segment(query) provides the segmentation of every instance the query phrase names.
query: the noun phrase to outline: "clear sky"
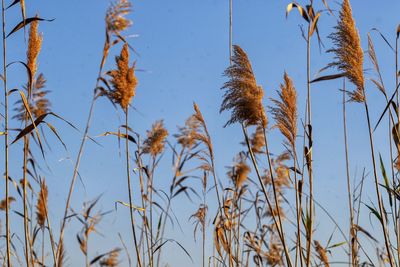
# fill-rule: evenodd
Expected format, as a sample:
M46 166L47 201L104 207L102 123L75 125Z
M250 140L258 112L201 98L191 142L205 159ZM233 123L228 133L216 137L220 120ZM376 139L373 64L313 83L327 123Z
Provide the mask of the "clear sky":
M221 75L229 63L228 0L134 0L131 18L134 26L125 34L139 35L128 40L139 54L131 57L136 60L138 84L129 126L143 135L155 120L163 119L171 135L168 139L173 142L172 135L191 113L193 100L198 104L207 122L215 147L219 178L226 186L225 166L230 165L236 153L241 149L242 134L239 125L223 128L230 114L219 112L223 92L219 89L226 79ZM53 111L61 115L82 130L85 124L104 43L104 16L110 0L87 0L49 1L26 1L28 17L37 13L44 18L55 18L54 22L42 22L39 27L44 39L39 61L39 71L47 77ZM303 115L306 87L306 46L299 27L304 22L295 10L285 19L285 10L289 1L275 0L233 0L233 42L240 45L249 55L258 82L265 90L265 106L270 105L285 71L293 78L299 97L299 111ZM343 146L340 80L312 85L314 136L315 197L335 218L347 233L347 212ZM97 230L105 236L94 236L89 245L91 256L121 245L116 234L121 231L126 243L131 243L127 210L122 207L115 211L114 201L127 201L124 157L119 154L118 143L114 137L99 137L100 147L88 141L80 171L84 184L79 183L74 195L73 208L78 212L83 201L92 199L103 193L100 206L103 211L112 210ZM52 119L68 147L68 153L56 144L47 156L50 170L43 168L49 187L50 212L54 229L58 229L76 154L82 134ZM376 26L393 44L399 19L400 1L352 0L353 12L360 31L363 49L367 50L367 33ZM168 230L167 236L175 238L187 248L194 258L193 264L176 245L170 244L165 251L171 266L198 266L200 262L200 243L193 243L192 225L187 221L197 206L182 198L176 201L173 208L180 221L183 232L177 227ZM351 175L359 179L365 166L367 174L371 172L368 138L363 106L351 103L348 111ZM333 45L326 37L333 29L337 19L324 11L319 22L320 32L324 45L320 52L314 39L312 46L312 76L332 61L332 55L324 52ZM115 131L122 122L122 117L106 99L97 102L91 135L96 136L107 131ZM394 86L394 55L377 33L372 32L373 38L387 88L392 94ZM84 262L75 238L79 225L73 222L67 229L67 252L69 266L79 266ZM22 30L8 39L8 61L25 60L26 46ZM383 97L371 83L367 82L367 91L373 122L377 121L385 105ZM316 238L325 244L334 227L321 210L317 208ZM389 164L386 125L386 120L375 133L377 152L381 152L388 168ZM169 156L165 156L155 181L157 188L167 188L172 175ZM20 177L21 143L11 147L11 176ZM19 66L9 70L10 87L19 87L27 81ZM272 130L270 136L272 153L283 152L282 139L277 130ZM17 5L8 11L7 26L8 31L21 20ZM366 181L365 202L375 201L371 174ZM363 226L380 234L376 220L371 228L367 210L363 209ZM112 50L106 69L114 68L113 56L120 51L119 47ZM374 77L371 62L366 58L365 68L367 77ZM337 1L327 1L336 15L339 8ZM314 1L319 10L324 8L320 0ZM210 214L215 215L215 205L210 204ZM13 215L12 220L23 221L17 215ZM334 252L338 261L344 255ZM49 140L55 144L56 140L48 133ZM135 176L135 194L139 182ZM338 234L335 242L344 241ZM128 263L124 255L122 267Z

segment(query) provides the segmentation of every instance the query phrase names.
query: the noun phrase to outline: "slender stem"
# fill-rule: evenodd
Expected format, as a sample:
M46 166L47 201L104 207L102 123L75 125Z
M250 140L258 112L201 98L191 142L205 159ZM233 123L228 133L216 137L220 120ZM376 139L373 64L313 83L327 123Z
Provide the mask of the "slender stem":
M135 225L133 210L133 204L131 188L130 166L130 156L129 149L128 128L128 118L129 110L127 107L125 110L125 132L126 136L125 140L126 154L127 176L128 188L129 199L129 203L130 207L129 206L132 231L134 242L137 258L138 263L139 267L141 267L142 266L139 249L136 236Z
M61 225L59 241L58 244L60 244L63 240L64 233L65 229L68 212L77 177L79 173L79 169L81 160L83 153L85 144L89 134L89 130L91 123L93 115L95 103L97 99L97 88L99 84L99 79L101 75L103 69L104 63L108 54L109 45L106 40L103 51L104 50L96 82L95 89L93 93L93 97L91 103L87 120L83 137L82 138L79 150L75 164L71 181L70 185L67 199L64 211L64 214ZM56 255L59 257L59 253L63 253L60 250L60 246L58 246Z
M241 218L242 200L242 199L239 194L240 194L240 188L238 191L238 188L235 192L236 197L235 203L239 202L238 209L238 215L237 230L236 237L237 235L236 252L236 266L239 267L240 265L239 255L240 253L240 234ZM238 198L240 199L237 199Z
M275 182L275 177L272 166L272 162L270 156L269 148L267 139L266 130L267 129L263 128L264 139L266 150L267 157L269 169L271 177L271 179L273 190L274 199L277 210L277 213L280 231L282 234L282 239L281 241L285 251L288 251L286 243L284 236L284 233L282 221L282 217L280 213L280 209L278 206L278 200L276 187ZM289 266L291 266L289 255L285 255L287 256L287 260L289 260L290 264Z
M352 204L351 191L351 186L349 166L348 148L347 131L346 108L346 95L345 78L343 81L343 121L344 141L345 157L347 182L348 198L349 209L350 223L349 239L350 241L349 246L349 250L351 262L352 266L358 266L357 253L357 245L355 232L354 225L354 213Z
M297 177L297 163L296 165L297 160L297 156L295 144L292 145L293 155L293 162L295 170L294 171L294 181L295 185L296 201L296 216L297 234L296 249L295 266L297 267L298 262L297 261L298 256L300 261L300 266L303 266L303 257L302 248L300 223L302 214L302 188L298 189L299 181ZM303 184L303 179L302 177L301 184L302 186Z
M272 218L277 229L280 239L284 244L284 238L283 233L281 228L280 230L279 224L276 219L273 212L273 208L268 196L268 194L261 176L253 151L252 151L246 128L242 124L242 128L246 143L248 150L250 154L253 165L256 171L256 173L266 201L271 214L272 214ZM286 258L287 266L291 267L292 265L289 253L286 246L285 249L285 254Z
M27 267L31 266L30 265L29 260L29 254L32 259L32 265L34 266L33 256L31 255L29 250L30 248L28 244L30 244L29 239L28 213L27 200L27 166L29 150L29 139L30 135L24 135L23 162L23 203L24 213L23 211L24 219L24 230L25 252L25 258ZM33 77L30 77L28 84L28 103L30 102L32 93L32 83ZM25 110L24 117L25 127L29 126L28 125L29 119L28 110Z
M308 34L307 41L307 114L308 126L310 126L305 128L308 132L308 138L309 142L308 147L308 155L306 155L308 159L309 170L308 168L309 178L309 209L310 223L306 232L307 234L307 248L306 267L310 266L311 256L311 247L313 232L313 220L314 215L313 208L313 164L312 156L313 152L312 124L311 107L311 76L310 72L311 64L311 38L310 34ZM311 23L308 27L309 27L308 33L310 32Z
M154 266L153 265L151 247L151 237L149 237L149 227L146 212L146 208L144 212L143 210L143 224L142 231L144 231L144 234L146 239L147 251L149 259L149 263L150 267ZM143 167L141 157L140 158L141 152L140 145L140 141L138 141L137 163L138 165L139 171L139 175L140 187L141 197L142 207L145 207L144 189L143 174ZM145 258L143 255L143 266L144 264L146 267ZM143 241L143 243L143 248L145 245ZM125 126L128 127L128 125Z
M23 152L24 156L23 163L23 203L24 213L23 211L24 219L24 230L25 252L25 257L26 263L28 267L30 266L29 258L34 256L30 255L30 253L29 229L28 220L29 214L28 216L27 197L27 166L29 147L29 138L28 136L24 136L24 148ZM25 112L25 126L27 126L28 125L27 120L28 120L27 116L28 116L27 112Z
M204 186L203 189L203 207L205 210L205 214L203 220L202 222L201 220L202 228L202 266L205 267L205 245L206 237L205 233L206 229L206 219L207 215L206 200L206 186Z
M6 238L7 260L7 267L11 267L11 257L10 236L10 232L9 211L9 183L8 179L9 175L8 167L9 163L8 158L9 151L8 136L8 103L7 80L7 74L6 47L7 49L6 42L6 28L5 21L6 23L5 14L5 5L4 0L2 0L2 21L3 43L3 76L4 98L5 112L4 116L5 122L5 140L4 138L5 146L5 175L6 207Z
M150 244L152 248L153 247L153 188L154 188L153 184L153 180L154 176L155 168L156 157L153 157L152 160L152 166L148 184L147 194L149 195L150 215L150 242L151 240ZM154 254L153 249L150 250L151 256L151 264L153 264L154 256Z
M379 184L377 172L376 163L374 152L374 147L373 138L370 120L369 112L366 97L365 95L365 99L364 103L367 120L369 133L370 142L371 154L372 159L374 176L376 192L378 201L379 208L379 212L381 217L381 222L383 233L384 236L386 249L387 251L390 264L393 267L394 265L392 254L390 246L390 241L388 237L388 234L386 222L386 213L385 213L383 204L379 188Z
M230 65L232 61L232 35L233 29L232 25L233 7L233 0L229 0L229 51Z
M167 207L164 213L165 215L163 223L162 221L162 226L160 232L159 238L158 239L162 242L164 235L166 224L168 217L173 194L172 190L170 190L170 193L168 199ZM180 165L183 154L185 150L185 148L183 147L179 154L174 166L175 172L175 173L173 178L172 187L175 182L176 178L178 174L178 169ZM162 247L160 247L159 250L157 257L157 262L156 266L158 267L161 259L161 255ZM158 242L158 240L155 241Z
M90 235L86 234L85 239L86 250L85 257L85 263L86 267L87 267L91 266L89 264L89 243L88 245L89 241L89 236ZM86 221L85 228L85 233L88 233L88 226Z
M44 239L45 235L44 228L41 229L42 235L42 246L41 251L42 249L41 262L42 266L45 266L44 261L44 254L45 244Z
M47 205L44 206L45 210L45 213L47 225L47 229L48 229L50 241L52 252L54 262L54 266L56 266L57 260L57 258L56 253L54 240L51 226L50 221L48 214L48 212Z
M79 168L84 149L84 145L85 145L89 130L91 122L93 116L93 112L96 100L96 95L94 95L91 103L88 117L85 130L80 146L76 162L74 168L73 174L70 185L67 199L63 217L61 225L60 235L58 244L61 244L63 240L64 233L68 214L68 210L70 205L70 201L71 201L74 188L79 171ZM60 249L61 247L58 245L57 252L56 254L58 258L62 252Z
M398 44L399 36L396 36L395 53L395 88L398 88L399 80L398 58ZM395 221L397 238L397 256L399 263L400 261L400 226L399 217L397 216ZM398 90L396 94L397 100L397 113L398 123L399 121L400 116L399 101L399 97ZM395 206L396 214L400 212L400 209L398 212L397 209L397 201L395 201ZM394 126L396 130L396 134L398 134L398 129L400 128L395 126L397 125L394 122ZM393 168L393 160L392 162L392 170Z

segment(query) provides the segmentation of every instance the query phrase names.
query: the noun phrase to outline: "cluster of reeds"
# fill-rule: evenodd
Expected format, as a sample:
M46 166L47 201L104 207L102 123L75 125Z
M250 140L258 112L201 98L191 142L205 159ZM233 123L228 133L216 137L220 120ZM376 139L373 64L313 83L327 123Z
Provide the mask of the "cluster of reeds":
M52 111L45 77L40 71L40 54L43 38L39 30L40 23L50 21L37 16L29 17L24 1L15 1L7 7L2 0L3 61L4 111L4 129L0 134L4 139L4 197L0 202L0 210L5 213L4 245L0 246L0 257L3 266L67 266L68 260L65 232L73 233L84 258L84 266L163 266L174 261L165 252L167 246L174 246L194 264L205 266L329 266L340 262L351 266L400 265L400 202L399 183L400 127L398 49L400 25L397 29L394 46L381 34L384 40L395 53L395 89L391 92L386 88L371 35L368 34L368 54L377 78L371 77L372 84L383 94L386 106L373 130L367 98L367 79L364 73L364 54L349 0L343 0L334 32L328 35L334 46L326 52L335 55L328 66L340 72L311 79L312 37L322 46L318 21L323 13L334 13L325 0L321 1L326 10L317 12L312 0L304 7L296 2L290 3L286 10L287 14L296 8L307 25L307 30L302 32L306 44L305 59L307 90L304 115L299 110L298 88L303 88L284 71L281 84L274 85L276 92L266 91L258 84L251 61L241 46L232 44L232 17L233 1L229 0L230 20L230 64L223 73L226 81L221 88L224 92L220 112L231 113L225 126L239 124L243 135L242 148L233 158L233 163L226 168L226 176L218 177L224 168L217 164L213 142L204 116L197 104L193 103L193 112L175 134L170 134L162 119L154 122L146 134L139 133L130 113L139 86L133 49L124 34L133 23L129 18L132 6L128 0L114 0L105 14L105 39L88 116L74 164L62 217L52 218L49 203L52 195L42 167L47 165L46 158L51 147L46 136L52 133L63 147L68 148L58 130L46 119L52 116L77 130L71 123ZM116 110L124 115L124 123L115 130L110 130L99 136L113 136L124 142L124 160L126 176L114 178L126 180L126 196L117 196L128 201L115 200L128 213L131 236L119 236L122 245L110 245L112 249L100 253L92 241L93 235L101 235L100 227L103 218L113 211L98 210L99 197L83 203L82 211L77 213L71 205L87 140L97 142L90 133L96 102L107 98ZM314 198L314 178L313 162L319 159L313 155L313 136L311 87L314 83L342 78L344 151L349 217L349 225L339 225L326 209ZM363 103L368 130L372 166L367 166L372 172L377 202L367 204L363 198L364 181L369 178L365 173L357 183L351 184L346 108L349 102ZM26 61L7 62L7 38L28 29ZM173 234L181 221L193 222L193 241L201 240L199 259L193 259L192 254ZM387 115L388 121L390 171L386 171L384 156L377 157L373 133ZM15 63L26 69L26 77L20 89L8 89L7 73ZM362 205L367 208L381 228L381 235L370 233L360 219ZM336 226L333 234L328 240L318 240L318 224L323 223L321 213ZM21 21L7 35L6 28L6 14L18 3L21 11ZM176 216L175 204L182 199L193 202L196 208L183 219ZM279 130L283 141L282 151L272 152L270 148L270 132ZM20 180L10 177L10 160L22 162ZM9 159L9 147L19 142L24 150L20 159ZM172 158L172 171L169 175L159 166L165 164L165 153ZM8 99L14 95L19 96L10 117ZM369 244L362 241L361 234L372 243L377 255L371 257ZM13 205L20 205L23 210L14 214L10 212ZM160 180L170 176L169 186L164 189ZM108 62L112 47L116 49L115 61ZM333 244L335 230L344 241ZM80 230L67 229L74 222L80 223ZM338 259L333 256L340 248L344 257ZM21 220L22 230L14 228L17 220Z

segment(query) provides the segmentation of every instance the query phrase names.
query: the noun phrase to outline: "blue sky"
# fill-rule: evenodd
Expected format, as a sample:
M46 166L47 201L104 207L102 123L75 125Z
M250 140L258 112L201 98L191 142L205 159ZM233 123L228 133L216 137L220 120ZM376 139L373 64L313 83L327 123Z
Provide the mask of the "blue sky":
M134 24L126 34L139 36L128 39L139 55L131 55L138 69L137 75L139 83L131 112L130 126L143 136L155 120L163 119L171 135L168 140L173 141L172 135L191 113L193 100L198 104L207 122L215 147L219 178L226 184L225 170L241 147L241 130L238 125L222 128L229 117L228 113L218 114L223 92L219 89L226 79L221 74L229 64L228 1L216 0L191 1L185 0L135 0L133 4L133 12L129 17ZM43 72L47 79L54 111L73 123L80 129L84 127L102 52L104 39L104 15L110 1L97 0L39 1L26 2L28 17L37 14L45 18L56 18L52 23L42 22L39 27L44 39L39 61L39 72ZM300 116L304 109L306 86L306 45L301 36L299 25L304 23L295 10L285 19L285 10L289 1L233 0L233 42L240 45L249 55L258 82L265 90L265 106L271 105L269 97L275 97L285 70L292 77L298 91ZM314 135L315 197L342 224L347 225L347 212L343 146L340 80L312 85ZM80 171L85 186L79 183L74 194L73 208L78 211L83 202L102 194L100 207L104 210L114 210L98 228L105 237L97 236L92 238L92 256L120 245L116 234L121 231L127 244L130 237L127 210L121 207L115 212L114 201L127 199L124 159L119 153L117 139L110 137L100 137L101 147L88 141ZM49 135L49 139L56 144L48 156L49 169L44 171L50 190L50 213L53 219L54 230L58 228L70 178L81 135L61 122L52 119L68 146L68 153ZM363 49L367 50L367 32L376 26L393 43L398 20L399 1L366 1L352 0L353 12L360 31ZM367 173L371 173L368 138L363 106L350 103L348 111L351 175L359 179L364 167ZM183 233L176 227L168 231L168 236L176 238L192 253L195 263L191 263L173 243L165 251L172 266L200 265L199 243L193 243L192 225L187 220L197 207L183 198L175 202L174 209L181 220ZM332 61L332 56L324 51L333 45L326 37L333 29L336 18L324 11L319 22L320 32L325 46L320 53L316 41L312 42L312 76ZM97 101L91 135L96 136L106 131L115 131L122 122L122 113L115 111L107 99ZM391 93L394 87L394 55L376 33L372 33L386 86ZM67 229L67 250L70 266L78 266L83 260L76 241L77 224L73 223ZM22 30L8 39L9 61L25 60L26 46ZM377 121L386 103L372 83L367 82L367 91L373 122ZM325 243L334 227L322 211L318 209L316 237ZM388 169L389 168L386 124L382 125L374 134L378 152L382 153ZM157 186L165 188L169 185L172 173L169 156L165 156L155 182ZM22 144L17 144L11 147L11 173L15 178L20 175ZM26 82L22 70L16 67L9 71L10 87L19 87ZM276 129L270 132L271 151L276 154L283 152L282 138ZM18 7L8 10L7 26L9 30L20 20ZM365 201L376 201L370 174L366 182ZM363 226L380 234L378 225L370 226L368 211L364 209ZM112 50L105 69L114 68L113 56L119 52L119 47ZM372 65L365 56L366 77L373 77ZM335 14L339 7L337 1L328 1ZM324 9L320 1L314 1L319 8ZM216 208L210 204L212 216ZM14 221L22 220L15 215ZM338 236L337 242L344 241Z

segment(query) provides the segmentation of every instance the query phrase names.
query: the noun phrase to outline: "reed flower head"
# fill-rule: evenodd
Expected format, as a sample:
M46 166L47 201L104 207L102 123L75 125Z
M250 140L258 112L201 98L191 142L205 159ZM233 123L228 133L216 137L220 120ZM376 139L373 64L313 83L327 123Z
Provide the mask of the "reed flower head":
M131 3L127 0L119 0L119 1L112 3L110 7L108 9L106 15L106 21L107 31L116 33L117 34L132 25L132 21L124 17L127 15L131 12Z
M272 99L272 102L276 105L273 107L271 107L271 112L273 116L276 121L276 126L281 132L285 137L287 142L293 147L295 146L295 142L297 133L297 93L292 81L286 72L284 74L284 83L280 85L280 92L278 90L279 100Z
M31 98L29 101L29 108L35 119L49 112L51 107L51 104L46 95L51 91L43 89L46 87L46 80L43 74L41 72L34 81L32 85L32 93ZM14 109L16 111L16 115L12 117L20 121L24 121L26 118L26 110L24 105L21 100L18 100ZM24 90L28 90L28 86L26 86Z
M38 20L33 20L30 25L29 36L28 46L27 57L27 64L31 72L32 78L33 79L34 78L37 71L37 60L40 50L41 50L42 40L43 39L42 34L38 34L38 24L39 24Z
M2 211L6 210L7 206L7 200L5 199L4 199L0 201L0 210L4 210ZM16 201L17 200L13 197L8 197L8 209L10 208L11 203Z
M47 218L48 210L47 206L48 196L48 189L46 184L43 180L40 184L40 190L36 207L37 222L39 226L43 228L45 225L46 220Z
M341 11L340 11L338 24L335 28L336 32L332 33L329 37L333 42L336 47L328 51L335 53L337 61L330 64L330 66L335 66L340 70L344 72L346 77L356 86L356 90L349 93L352 101L359 102L365 102L364 86L363 63L363 51L361 47L359 34L355 24L349 0L343 0Z
M329 267L329 261L326 250L321 245L317 240L314 240L314 243L315 249L317 253L318 257L322 263L323 263L325 267Z
M260 126L257 126L256 130L252 135L250 139L250 142L253 153L265 153L264 148L265 144L264 131L263 127L259 125ZM244 142L243 144L245 144Z
M135 90L137 85L137 80L134 73L134 65L131 67L129 67L129 55L128 46L125 42L120 55L116 57L117 69L109 72L109 74L111 77L111 84L113 85L113 89L110 94L111 99L118 104L125 110L127 109L132 99L135 94Z
M225 126L238 122L243 124L244 126L255 125L261 125L265 127L267 123L267 119L264 108L262 104L262 99L264 93L262 87L257 85L255 77L249 60L244 50L237 45L235 45L232 60L233 61L232 65L225 70L224 75L230 79L223 85L222 89L226 90L220 110L220 112L227 110L231 110L232 114L230 119Z
M113 267L118 266L119 262L118 258L119 256L119 249L115 249L104 259L100 261L100 266L109 267Z
M233 181L236 187L237 188L241 188L247 179L249 174L252 171L246 162L246 158L244 154L245 153L239 153L236 158L235 161L233 168L227 174Z
M161 120L154 123L151 130L147 132L147 138L144 142L144 146L143 151L144 153L152 155L154 157L163 152L165 144L165 140L168 135L168 131L165 128L162 120Z
M189 219L193 219L194 221L195 226L194 231L194 238L196 241L196 234L197 230L199 227L200 225L200 230L201 232L205 231L206 220L207 212L208 208L207 205L201 204L197 211L193 214L191 215Z
M271 241L267 252L265 252L265 254L266 262L267 262L269 266L282 266L282 246L274 240L272 241Z
M190 149L194 147L198 144L198 140L197 137L200 130L200 124L198 119L193 115L192 115L185 121L185 125L183 127L179 127L179 133L175 134L174 137L177 138L177 142L182 146L187 148Z
M32 104L32 108L31 110L36 118L40 117L41 116L50 111L51 104L47 97L46 97L49 92L48 90L42 90L44 89L46 84L46 80L43 74L41 72L37 78L34 83L33 85Z

